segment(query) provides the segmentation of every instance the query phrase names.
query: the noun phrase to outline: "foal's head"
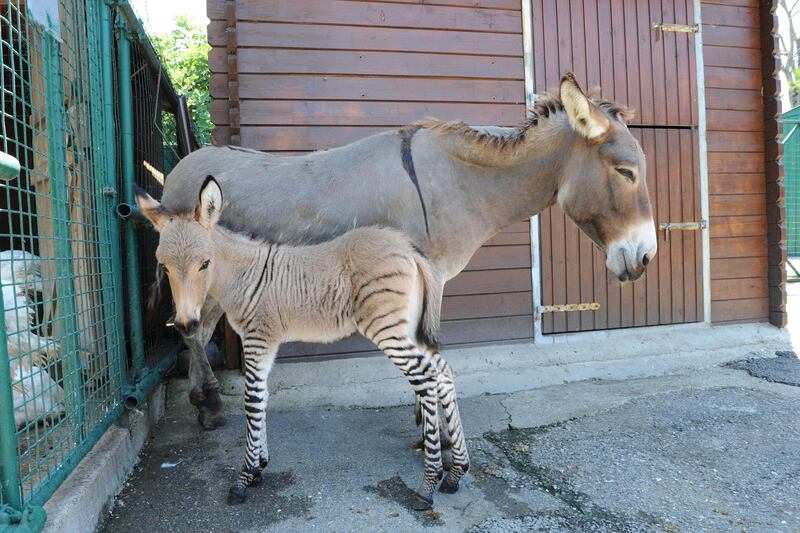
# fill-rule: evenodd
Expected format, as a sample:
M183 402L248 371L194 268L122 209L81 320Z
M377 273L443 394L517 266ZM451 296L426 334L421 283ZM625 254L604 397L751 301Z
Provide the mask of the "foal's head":
M167 274L176 309L175 326L181 333L187 336L193 335L199 327L202 308L207 296L215 268L213 262L211 230L218 220L222 203L222 191L212 176L208 176L201 189L198 205L193 213L175 214L171 213L157 201L140 188L136 192L136 202L141 212L153 225L160 234L156 255L160 268Z
M646 162L641 146L626 127L624 112L620 107L609 103L596 103L585 95L572 75L568 74L562 80L560 86L560 99L571 127L575 134L571 151L564 155L562 176L559 181L557 200L563 210L607 255L606 266L622 281L638 279L656 254L657 238L646 182Z

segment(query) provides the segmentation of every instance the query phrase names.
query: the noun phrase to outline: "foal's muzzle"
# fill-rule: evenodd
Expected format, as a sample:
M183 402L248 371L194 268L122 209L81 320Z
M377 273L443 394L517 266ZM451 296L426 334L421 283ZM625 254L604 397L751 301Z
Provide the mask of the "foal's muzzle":
M196 333L199 328L200 322L196 319L192 319L185 322L179 321L176 319L174 324L176 329L185 337L189 337Z

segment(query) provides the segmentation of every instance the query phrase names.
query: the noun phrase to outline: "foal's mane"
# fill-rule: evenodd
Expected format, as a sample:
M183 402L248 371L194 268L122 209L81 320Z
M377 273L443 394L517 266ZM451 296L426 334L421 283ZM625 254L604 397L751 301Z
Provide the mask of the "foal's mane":
M407 127L407 129L426 129L440 135L452 134L462 141L461 146L449 146L455 156L468 162L480 166L500 166L513 163L515 153L534 132L545 132L543 127L551 116L564 112L564 108L558 94L547 92L537 97L530 115L526 120L506 133L499 133L477 129L462 121L444 121L434 118L427 118ZM591 101L600 109L609 114L611 118L627 123L633 118L633 111L625 105L601 99L589 97Z

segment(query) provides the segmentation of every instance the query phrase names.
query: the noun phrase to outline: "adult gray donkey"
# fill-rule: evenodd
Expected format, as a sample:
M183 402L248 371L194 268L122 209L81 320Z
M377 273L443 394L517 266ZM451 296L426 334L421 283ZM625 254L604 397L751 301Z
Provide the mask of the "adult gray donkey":
M444 282L459 273L482 244L505 227L536 214L556 203L607 255L606 267L623 281L638 279L656 252L657 240L646 184L646 163L641 147L626 127L628 112L623 106L586 97L571 73L562 78L558 94L539 97L531 118L517 128L479 127L429 120L398 130L381 133L342 147L301 156L281 157L234 147L206 147L185 157L168 176L161 203L173 214L195 210L201 185L208 175L214 175L226 193L221 225L275 242L310 243L326 240L357 226L390 226L404 231L429 259L435 271L434 295L441 300ZM216 302L208 301L175 323L190 349L190 400L199 410L198 420L206 430L221 426L219 386L203 351L222 312Z

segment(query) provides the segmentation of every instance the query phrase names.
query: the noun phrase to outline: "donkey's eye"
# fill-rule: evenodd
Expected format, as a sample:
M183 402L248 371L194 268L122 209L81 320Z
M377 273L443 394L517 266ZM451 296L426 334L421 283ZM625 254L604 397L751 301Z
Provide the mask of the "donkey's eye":
M635 177L633 173L630 169L617 167L615 170L627 179L631 183L635 182Z
M163 264L159 264L160 269L165 273L168 273L168 271L167 267Z
M199 271L202 271L207 269L210 263L210 260L205 260L201 265L199 269Z

